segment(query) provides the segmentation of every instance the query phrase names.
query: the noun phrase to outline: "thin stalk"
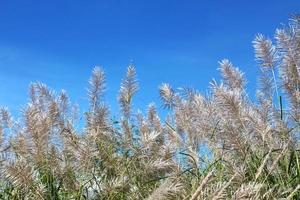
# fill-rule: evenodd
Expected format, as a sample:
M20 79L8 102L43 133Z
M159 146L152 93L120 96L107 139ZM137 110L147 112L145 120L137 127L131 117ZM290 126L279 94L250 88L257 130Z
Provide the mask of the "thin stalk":
M273 81L274 81L275 89L277 97L277 99L278 101L280 97L279 96L278 88L277 84L276 77L274 69L274 67L270 68L272 69Z
M190 199L191 200L193 200L197 199L197 198L200 194L201 193L203 188L206 186L213 175L213 171L210 171L205 177L202 181L201 183Z

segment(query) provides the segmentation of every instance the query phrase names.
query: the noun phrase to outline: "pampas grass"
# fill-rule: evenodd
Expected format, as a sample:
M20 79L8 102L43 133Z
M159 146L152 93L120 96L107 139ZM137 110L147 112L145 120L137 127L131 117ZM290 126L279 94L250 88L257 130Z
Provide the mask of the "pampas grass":
M133 65L129 65L121 85L118 97L121 115L119 119L111 120L109 106L104 100L106 84L104 69L97 67L93 70L89 83L87 94L89 101L89 107L85 114L85 124L82 130L76 129L77 106L72 104L66 92L56 93L42 83L33 83L30 87L28 104L22 109L22 117L14 121L7 108L0 108L0 199L155 199L212 199L299 199L300 165L299 133L300 113L300 17L294 15L286 29L277 29L274 41L260 34L254 39L253 46L260 71L259 84L255 100L251 100L245 89L247 82L245 74L226 59L219 62L222 80L218 81L212 80L207 94L203 95L195 89L187 88L174 89L171 85L164 83L159 88L162 105L168 112L166 119L160 119L155 103L150 104L146 109L146 114L133 112L133 99L139 87L136 71ZM204 143L206 155L201 153Z

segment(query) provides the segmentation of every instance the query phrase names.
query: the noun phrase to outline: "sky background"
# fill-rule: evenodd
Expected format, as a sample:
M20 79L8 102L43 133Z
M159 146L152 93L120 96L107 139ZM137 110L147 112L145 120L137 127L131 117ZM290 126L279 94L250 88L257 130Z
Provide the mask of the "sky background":
M147 104L154 102L160 107L158 87L163 81L169 83L175 88L186 86L194 87L201 91L205 92L213 78L219 79L218 70L218 61L224 58L228 58L247 75L248 83L247 88L254 96L255 92L257 68L252 47L252 41L257 33L262 33L269 37L273 37L275 29L288 23L289 15L300 11L300 0L188 0L184 1L174 0L141 0L121 1L113 0L107 1L101 0L55 0L47 1L35 0L0 0L0 105L8 106L14 115L26 104L28 97L28 87L31 82L40 81L57 91L64 89L70 94L71 101L80 105L83 112L87 106L86 90L89 77L94 66L102 66L105 71L107 79L107 88L105 100L109 102L113 113L118 112L117 98L120 82L124 75L127 66L132 60L136 67L140 84L140 89L134 101L135 109L144 109Z

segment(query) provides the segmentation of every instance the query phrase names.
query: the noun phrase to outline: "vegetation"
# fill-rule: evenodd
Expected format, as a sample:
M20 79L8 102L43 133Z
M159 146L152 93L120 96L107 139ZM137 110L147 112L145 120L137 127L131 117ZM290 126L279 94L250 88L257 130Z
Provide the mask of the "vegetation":
M299 144L300 102L300 16L294 16L286 28L277 30L275 36L276 44L259 34L253 42L256 56L260 69L259 86L255 100L251 100L245 89L246 80L243 73L227 60L221 60L219 69L223 80L219 83L213 80L210 84L210 91L205 95L201 95L197 90L186 88L175 90L168 84L162 84L159 91L164 107L169 112L165 120L160 119L154 104L149 105L146 114L132 112L132 99L138 88L134 66L129 66L119 92L119 101L121 109L119 120L111 120L108 105L103 100L105 88L105 79L103 69L95 68L89 82L89 108L85 115L86 123L82 130L76 129L77 117L76 107L70 103L66 91L56 94L43 84L35 83L30 86L30 97L29 102L22 111L22 119L13 120L6 108L2 108L0 114L0 153L0 199L7 199L176 199L240 199L300 199L300 153Z

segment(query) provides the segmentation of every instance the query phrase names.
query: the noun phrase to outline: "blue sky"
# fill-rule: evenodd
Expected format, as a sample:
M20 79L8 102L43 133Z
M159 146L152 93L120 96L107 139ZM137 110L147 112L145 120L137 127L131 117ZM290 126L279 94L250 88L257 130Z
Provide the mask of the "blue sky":
M117 113L118 109L116 98L120 83L128 64L133 60L137 70L141 88L135 99L135 108L143 109L147 104L153 101L159 106L158 86L163 82L169 83L175 87L191 86L203 91L207 89L209 81L213 78L219 78L218 71L218 61L224 58L228 58L248 76L248 90L254 94L257 68L255 61L251 42L257 33L262 33L272 38L275 29L288 22L289 14L300 12L300 1L296 0L193 0L179 1L153 0L149 1L139 0L125 1L67 0L37 1L27 0L0 0L0 105L7 105L14 114L27 102L27 90L30 82L39 81L58 91L65 89L69 94L72 101L82 106L84 111L87 102L86 95L87 82L94 66L102 66L106 72L107 80L106 100L110 102L112 111Z

